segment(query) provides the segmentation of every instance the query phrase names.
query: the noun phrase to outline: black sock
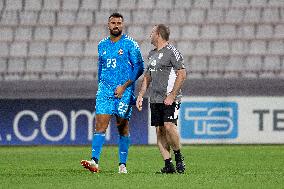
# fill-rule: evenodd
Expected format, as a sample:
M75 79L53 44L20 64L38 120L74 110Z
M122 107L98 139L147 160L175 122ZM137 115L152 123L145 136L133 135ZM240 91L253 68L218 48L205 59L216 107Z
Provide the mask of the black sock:
M181 154L180 150L173 150L175 155L175 159L176 161L181 159Z
M119 166L123 164L124 164L126 168L126 163L119 163Z
M96 162L96 164L98 164L98 159L94 157L90 158Z
M171 165L172 161L172 159L170 158L163 161L165 161L165 167L167 167Z

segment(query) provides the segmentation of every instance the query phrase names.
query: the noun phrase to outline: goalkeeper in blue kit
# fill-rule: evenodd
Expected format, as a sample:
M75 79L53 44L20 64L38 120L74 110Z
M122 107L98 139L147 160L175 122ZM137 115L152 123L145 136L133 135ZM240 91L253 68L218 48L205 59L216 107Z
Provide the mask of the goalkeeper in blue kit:
M131 106L135 104L135 95L134 97L135 81L143 74L144 66L144 62L138 44L130 37L122 33L123 27L123 16L118 13L113 13L108 20L108 27L110 32L110 36L100 41L98 45L98 90L96 96L96 117L95 130L92 142L92 155L91 160L82 160L81 165L92 172L99 172L99 168L98 164L100 159L100 155L105 141L105 133L110 121L112 115L115 115L117 123L117 127L119 135L118 143L119 147L119 173L127 173L126 164L128 156L128 151L130 142L129 127L129 120L131 116L132 110Z

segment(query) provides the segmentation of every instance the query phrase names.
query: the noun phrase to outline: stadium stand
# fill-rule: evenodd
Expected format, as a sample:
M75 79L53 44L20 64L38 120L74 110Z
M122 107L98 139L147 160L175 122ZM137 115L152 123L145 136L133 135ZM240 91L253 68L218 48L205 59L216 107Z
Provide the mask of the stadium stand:
M100 40L108 35L106 24L108 16L114 11L118 11L124 14L126 22L126 32L139 42L144 58L152 47L149 42L150 30L154 24L163 23L170 25L172 43L177 46L184 55L189 73L187 78L257 78L261 77L268 78L280 78L284 76L284 1L273 0L133 0L0 0L0 77L1 81L10 80L55 80L60 79L73 80L96 79L97 44Z

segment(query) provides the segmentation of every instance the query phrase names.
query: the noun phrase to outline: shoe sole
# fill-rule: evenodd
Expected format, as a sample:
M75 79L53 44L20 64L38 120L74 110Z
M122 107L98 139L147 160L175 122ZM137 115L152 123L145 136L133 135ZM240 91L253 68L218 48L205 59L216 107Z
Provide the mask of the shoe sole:
M95 166L91 166L91 164L86 160L83 160L80 162L82 166L86 169L87 169L93 173L98 173L99 171L100 170L96 167Z

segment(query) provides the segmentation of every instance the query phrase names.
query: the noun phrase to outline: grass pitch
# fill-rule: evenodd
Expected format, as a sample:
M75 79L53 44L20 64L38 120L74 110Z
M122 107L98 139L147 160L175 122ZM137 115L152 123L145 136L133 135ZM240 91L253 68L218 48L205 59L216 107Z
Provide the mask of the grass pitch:
M122 188L152 188L156 189L161 188L226 188L284 188L284 145L269 146L253 145L199 145L195 146L184 146L182 150L186 159L185 162L187 166L186 174L160 175L154 173L164 165L162 159L156 146L131 146L130 150L129 159L127 166L129 174L125 175L118 174L118 158L116 146L104 146L102 154L100 164L102 171L98 174L94 174L82 168L80 164L80 159L88 159L90 156L90 147L37 146L33 147L0 147L0 188L74 188L109 188L113 189Z

